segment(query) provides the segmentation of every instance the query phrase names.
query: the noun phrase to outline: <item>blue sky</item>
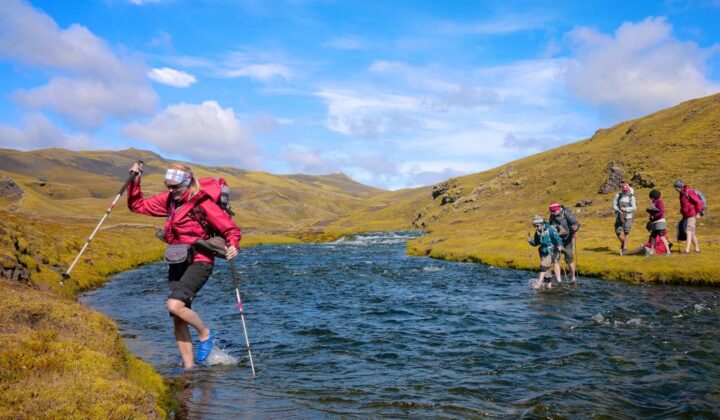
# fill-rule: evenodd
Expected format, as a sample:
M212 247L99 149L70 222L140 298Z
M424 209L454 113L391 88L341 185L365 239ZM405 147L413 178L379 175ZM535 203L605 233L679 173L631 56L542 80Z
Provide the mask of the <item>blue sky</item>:
M75 0L71 2L0 0L0 147L28 150L46 147L61 147L79 150L139 148L155 151L166 157L278 173L344 173L365 184L391 189L433 184L453 176L482 171L534 153L588 137L598 129L691 99L720 92L720 0L564 2L408 1Z

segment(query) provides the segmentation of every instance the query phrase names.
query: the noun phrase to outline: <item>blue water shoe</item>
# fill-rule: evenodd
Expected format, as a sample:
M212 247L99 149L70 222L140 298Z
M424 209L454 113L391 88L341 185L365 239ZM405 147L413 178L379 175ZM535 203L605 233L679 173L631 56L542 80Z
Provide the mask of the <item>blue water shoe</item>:
M206 340L199 340L199 346L196 357L196 362L202 362L206 360L210 354L215 337L215 333L214 330L210 330L210 337Z

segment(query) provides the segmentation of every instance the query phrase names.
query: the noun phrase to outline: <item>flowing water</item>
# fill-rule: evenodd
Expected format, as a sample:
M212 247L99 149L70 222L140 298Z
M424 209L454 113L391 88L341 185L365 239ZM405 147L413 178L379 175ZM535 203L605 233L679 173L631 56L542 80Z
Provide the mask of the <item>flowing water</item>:
M633 418L639 416L720 417L720 289L635 285L581 277L579 286L537 293L527 286L532 273L405 256L405 240L418 234L407 232L358 235L335 243L259 246L243 250L237 262L245 313L257 374L253 380L227 262L218 260L213 276L193 305L219 336L209 364L183 374L164 302L166 295L166 265L155 264L116 275L106 287L84 295L81 300L115 319L131 351L153 364L162 375L187 375L191 385L187 393L188 413L191 418L255 417L259 418L406 417L557 416L580 417L604 416Z

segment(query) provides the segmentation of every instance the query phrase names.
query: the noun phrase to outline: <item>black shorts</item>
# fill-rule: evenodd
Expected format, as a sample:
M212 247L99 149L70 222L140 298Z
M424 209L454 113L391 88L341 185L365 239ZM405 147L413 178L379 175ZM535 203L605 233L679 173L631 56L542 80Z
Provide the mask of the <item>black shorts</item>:
M169 281L169 291L168 299L174 299L179 300L185 303L186 307L191 308L192 300L207 281L212 273L213 269L213 264L205 262L197 262L189 264L188 263L172 264L169 265L168 279Z

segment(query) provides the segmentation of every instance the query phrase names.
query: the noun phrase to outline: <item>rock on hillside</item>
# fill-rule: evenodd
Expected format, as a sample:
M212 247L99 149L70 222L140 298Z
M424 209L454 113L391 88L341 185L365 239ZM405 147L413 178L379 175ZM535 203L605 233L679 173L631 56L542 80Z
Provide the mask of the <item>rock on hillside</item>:
M7 199L13 201L19 200L22 196L23 192L22 188L10 177L0 175L0 198Z

